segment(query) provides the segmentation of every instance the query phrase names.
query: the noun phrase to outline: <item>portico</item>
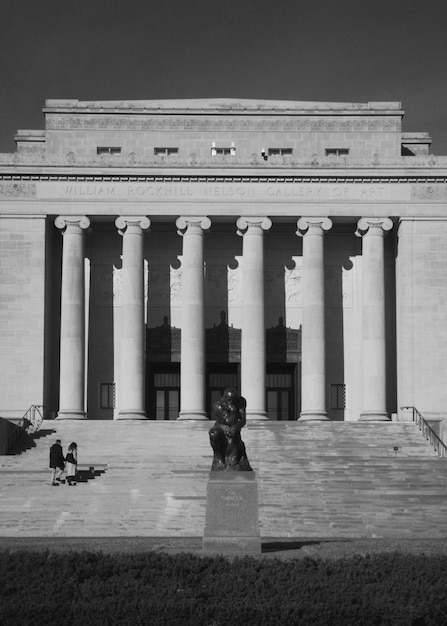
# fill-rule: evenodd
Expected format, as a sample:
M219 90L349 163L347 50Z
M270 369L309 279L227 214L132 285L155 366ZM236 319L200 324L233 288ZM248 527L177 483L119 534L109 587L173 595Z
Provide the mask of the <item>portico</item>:
M247 420L388 421L400 406L427 402L428 412L440 412L447 401L440 376L447 352L440 297L445 290L447 163L429 154L427 134L411 134L419 143L417 155L403 157L400 103L298 103L193 101L142 102L121 108L114 102L97 107L75 101L49 101L38 154L27 149L27 132L20 133L16 155L0 155L0 232L7 256L3 314L6 332L2 366L6 413L21 413L20 401L45 405L47 415L58 419L175 420L195 421L211 418L212 404L225 386L236 386L247 400ZM32 371L24 354L32 327L39 329L31 359ZM103 146L113 140L121 151L105 156ZM19 287L7 282L16 271L27 280ZM212 152L213 145L231 146L221 154Z

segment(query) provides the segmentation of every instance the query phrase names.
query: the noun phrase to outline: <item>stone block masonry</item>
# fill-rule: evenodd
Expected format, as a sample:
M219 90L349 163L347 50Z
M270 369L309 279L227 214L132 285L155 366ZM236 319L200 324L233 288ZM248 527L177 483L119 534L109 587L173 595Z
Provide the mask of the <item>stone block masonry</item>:
M45 218L32 216L26 217L0 216L0 327L2 349L0 353L0 387L2 391L2 417L21 417L31 404L43 404L44 312L45 284Z

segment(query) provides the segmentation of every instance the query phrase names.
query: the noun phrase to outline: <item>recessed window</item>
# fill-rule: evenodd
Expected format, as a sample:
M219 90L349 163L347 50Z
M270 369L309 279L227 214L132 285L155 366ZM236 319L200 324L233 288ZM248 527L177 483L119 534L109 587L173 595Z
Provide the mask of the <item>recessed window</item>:
M225 146L226 147L218 147L215 142L212 143L211 154L212 156L223 155L230 155L234 156L236 153L236 149L233 141L229 147Z
M268 148L268 156L285 156L292 155L294 149L290 148Z
M100 409L111 409L115 408L115 383L100 383Z
M346 409L346 386L343 382L339 384L330 384L330 408L334 410L342 410Z
M110 155L117 155L121 153L121 147L97 147L97 155L105 155L103 154Z
M155 147L154 150L154 155L157 156L167 156L174 155L178 154L178 148L174 147Z
M349 155L349 149L345 148L330 148L325 150L326 156L345 156Z

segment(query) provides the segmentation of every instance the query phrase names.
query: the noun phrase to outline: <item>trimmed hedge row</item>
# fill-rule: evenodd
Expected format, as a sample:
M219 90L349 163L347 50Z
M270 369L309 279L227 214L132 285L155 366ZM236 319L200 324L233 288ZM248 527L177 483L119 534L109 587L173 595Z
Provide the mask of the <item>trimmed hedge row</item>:
M384 554L336 560L304 559L291 560L243 558L230 560L219 557L202 557L189 554L171 555L154 553L108 555L98 552L37 553L31 552L0 553L0 625L5 626L63 625L196 626L264 625L367 626L376 625L403 626L438 626L447 622L447 558L420 555Z

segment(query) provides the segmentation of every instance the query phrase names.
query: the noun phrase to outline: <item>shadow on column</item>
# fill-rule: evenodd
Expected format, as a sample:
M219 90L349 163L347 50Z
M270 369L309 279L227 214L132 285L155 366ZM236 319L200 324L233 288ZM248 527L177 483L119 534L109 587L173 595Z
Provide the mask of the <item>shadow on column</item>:
M350 257L355 253L357 243L352 232L352 227L335 225L333 230L325 239L326 248L325 253L325 321L326 369L326 377L328 393L327 402L328 417L333 421L344 421L346 411L345 349L344 324L345 309L353 307L353 264Z
M116 373L114 369L115 356L114 351L114 291L116 287L114 276L114 268L121 268L121 239L114 224L93 223L86 235L86 256L90 261L90 288L88 330L88 374L87 397L87 410L89 419L113 419Z
M180 410L179 403L181 340L180 316L181 312L181 263L180 259L182 239L177 235L174 223L161 224L153 223L146 241L145 258L148 264L147 280L146 337L146 390L145 407L149 419L176 419Z

